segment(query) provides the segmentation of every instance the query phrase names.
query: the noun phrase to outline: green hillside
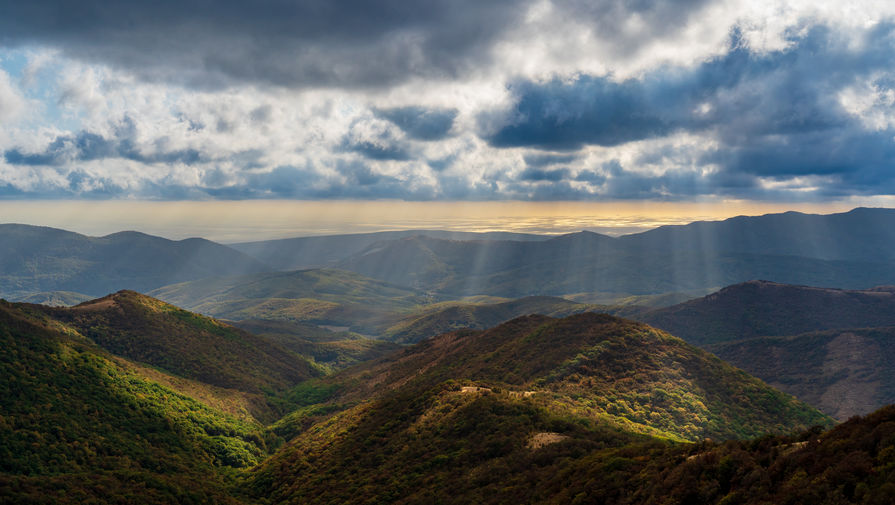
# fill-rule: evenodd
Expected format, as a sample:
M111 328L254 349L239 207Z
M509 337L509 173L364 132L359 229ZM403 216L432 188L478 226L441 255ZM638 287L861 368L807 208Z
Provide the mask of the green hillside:
M352 368L323 381L306 391L319 410L288 417L276 427L284 432L291 417L296 438L254 473L249 486L256 494L289 503L352 503L457 501L515 502L515 496L553 498L561 486L539 487L517 475L538 475L541 468L563 458L604 457L616 449L644 455L671 450L686 439L751 437L772 432L789 432L819 423L830 424L830 419L708 354L645 325L605 315L585 313L558 320L543 316L524 316L487 331L461 331L433 338L376 363ZM627 468L628 463L607 458L602 464Z
M826 432L818 428L787 436L767 436L752 440L679 444L645 438L570 421L496 395L473 397L443 393L431 410L412 423L402 435L393 434L400 424L380 413L352 411L299 438L252 474L246 490L277 503L328 504L352 503L449 504L503 504L507 503L641 505L690 504L756 505L783 504L846 504L889 505L895 493L895 405L861 418L855 418ZM381 407L386 408L415 400L397 397ZM450 423L439 424L436 416L449 416Z
M257 424L238 420L146 378L80 336L50 322L40 320L15 305L0 301L0 472L0 503L235 503L227 490L232 472L225 469L247 467L260 461L267 454L269 438Z
M113 354L156 367L176 375L217 386L251 392L282 391L302 381L321 374L309 362L270 341L207 317L195 314L136 292L123 291L69 308L51 308L33 305L22 308L55 320L77 331Z
M447 380L467 381L472 385L519 392L530 391L530 396L548 408L564 410L596 420L607 420L631 430L679 439L741 438L829 421L815 410L771 388L717 358L674 337L643 324L603 314L585 313L558 319L536 315L521 317L486 331L462 331L435 337L381 361L348 370L327 380L355 385L342 392L343 399L365 398L384 388L403 387L407 382L422 383L433 387Z

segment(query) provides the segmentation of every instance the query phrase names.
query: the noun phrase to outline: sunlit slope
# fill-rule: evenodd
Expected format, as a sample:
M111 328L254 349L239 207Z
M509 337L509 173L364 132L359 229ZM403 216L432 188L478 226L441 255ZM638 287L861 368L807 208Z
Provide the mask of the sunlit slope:
M478 498L476 488L486 487L513 502L505 492L551 496L557 489L519 483L514 471L532 472L561 458L578 458L632 444L631 452L643 455L669 446L650 437L669 440L746 437L772 432L788 432L831 421L822 414L684 342L645 325L605 315L586 313L560 319L527 315L486 331L461 331L438 336L378 362L349 369L318 384L321 391L329 384L329 406L351 407L298 432L297 437L253 475L253 491L289 503L318 503L395 501L426 502L452 499L455 485ZM502 475L514 483L508 490L500 487L493 475Z
M582 312L598 310L605 311L607 307L578 303L555 297L538 296L524 298L493 304L474 304L468 303L446 304L448 306L433 311L422 309L423 314L411 314L383 332L383 338L402 343L414 343L444 333L459 329L486 329L520 316L532 314L537 314L555 317L561 317Z
M889 406L863 418L855 418L826 432L816 429L789 436L765 436L754 440L675 444L582 424L498 395L473 396L446 391L435 397L416 401L427 412L406 424L390 422L380 411L414 400L397 396L384 400L380 410L349 412L300 437L252 474L248 489L256 495L282 503L335 504L339 503L466 504L535 503L539 504L594 503L617 505L701 504L706 503L757 505L789 503L859 503L888 505L895 494L895 406Z
M697 345L705 345L758 336L782 336L829 329L895 326L895 288L879 288L861 291L832 289L788 285L764 281L751 281L725 288L708 296L641 315L640 319Z
M225 246L199 238L175 241L135 232L123 232L101 237L90 237L57 229L24 225L2 224L0 231L0 296L10 298L48 291L71 291L97 296L123 289L146 291L168 284L217 275L231 275L268 270L266 266L251 257Z
M383 391L410 387L434 387L449 381L516 392L542 406L551 410L573 412L576 416L615 423L629 430L687 439L745 437L773 431L786 431L828 420L821 414L706 353L647 325L602 314L586 313L558 319L535 315L522 317L485 331L459 331L432 338L382 360L347 370L323 381L341 388L337 400L343 402L367 399Z
M380 325L384 317L390 317L396 311L411 309L419 304L431 302L433 298L421 292L365 277L355 273L337 270L322 269L258 274L243 276L206 279L168 286L152 291L151 295L194 311L232 320L255 319L270 319L342 326L363 332Z
M881 328L843 329L780 337L758 337L711 345L706 348L730 363L746 370L777 388L792 394L835 418L843 421L855 415L862 415L895 402L895 327Z
M159 368L170 373L216 386L256 393L268 391L283 391L304 380L320 375L319 371L303 358L270 341L207 317L192 313L156 299L130 291L123 291L69 308L53 308L30 305L22 308L41 314L77 331L111 353Z
M268 449L261 426L224 414L145 377L135 368L113 358L84 337L69 332L60 324L35 316L18 306L0 302L0 454L0 501L7 503L235 503L226 491L227 484L222 467L244 467L260 461Z

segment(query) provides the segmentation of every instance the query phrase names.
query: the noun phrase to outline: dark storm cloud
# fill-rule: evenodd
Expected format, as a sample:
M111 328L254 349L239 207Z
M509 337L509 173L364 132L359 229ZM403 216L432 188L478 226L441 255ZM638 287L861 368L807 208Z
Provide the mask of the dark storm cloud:
M613 146L640 140L663 137L678 131L712 135L720 145L697 158L696 164L716 164L722 171L759 177L834 176L859 190L873 185L895 193L891 167L895 162L895 146L892 127L872 132L840 105L838 95L846 86L863 83L882 73L873 83L881 93L895 89L890 73L895 63L895 26L881 23L859 44L851 44L820 25L800 36L791 36L788 50L756 55L734 32L728 53L691 69L662 68L637 78L618 82L606 77L584 76L571 83L556 80L545 83L519 82L511 87L517 99L503 126L484 136L495 147L534 147L553 150L575 150L587 145ZM624 186L620 176L611 186L612 194L649 194L655 184L629 176ZM705 188L698 181L666 179L657 182L669 191L700 192ZM667 157L667 152L641 152L641 163L658 163ZM493 112L483 116L483 125L494 117Z
M362 87L391 85L412 78L457 78L469 71L493 63L491 49L506 37L508 31L521 26L534 0L434 0L420 3L401 0L261 0L250 2L234 0L162 0L150 2L136 0L104 1L31 0L0 2L0 44L10 46L31 44L55 47L74 57L128 68L143 78L206 87L252 82L291 87L316 86ZM636 51L652 39L686 27L685 20L703 7L705 0L642 0L631 2L616 0L555 0L556 31L573 22L586 24L622 54ZM635 32L619 30L635 17L641 29Z
M7 45L37 44L57 47L76 57L107 62L130 69L148 79L178 81L201 86L217 86L237 82L259 82L285 86L340 86L355 87L388 85L415 76L442 78L456 76L488 57L488 48L505 27L514 25L525 12L527 2L464 0L409 2L402 0L262 0L250 2L231 0L102 1L31 0L26 2L1 2L0 11L0 43Z
M388 120L404 131L407 136L414 139L427 141L440 140L448 136L458 112L456 109L429 109L417 106L384 109L375 109L374 112L377 117Z

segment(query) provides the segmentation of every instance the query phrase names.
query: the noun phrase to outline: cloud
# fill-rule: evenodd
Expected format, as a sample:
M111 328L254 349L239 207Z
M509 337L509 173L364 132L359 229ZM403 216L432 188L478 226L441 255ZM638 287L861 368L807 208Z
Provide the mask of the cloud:
M25 108L25 101L18 89L11 84L8 74L0 69L0 121L9 121L19 116Z
M68 2L37 1L0 4L0 47L0 64L0 195L4 198L211 198L573 199L682 199L698 197L829 199L852 195L895 194L895 72L895 26L869 3L860 3L861 16L824 2L781 6L772 1L572 0L526 0L522 2L435 2L422 6L389 1L220 2L213 13L197 0L149 4L87 0L73 17Z
M518 174L517 179L521 181L547 181L554 182L561 181L569 177L569 169L556 169L546 170L529 167Z
M523 156L525 164L529 167L539 168L559 164L568 164L575 161L580 157L576 154L566 154L544 153L531 153Z
M146 153L137 148L133 139L128 137L108 139L100 135L86 131L82 131L72 135L60 135L50 142L43 151L28 153L15 148L6 150L3 155L7 163L14 165L47 166L64 166L74 162L80 162L119 158L150 164L159 163L167 164L180 163L190 165L203 161L200 153L193 149L170 151L159 151Z
M396 0L308 0L292 2L265 0L250 2L223 0L210 4L203 0L164 0L159 2L86 0L75 4L62 0L37 0L26 2L3 2L0 6L0 31L3 45L45 45L59 48L74 57L106 63L128 69L146 79L209 87L245 82L292 87L317 86L363 87L389 85L415 77L441 78L458 76L488 57L490 45L505 28L519 22L526 12L528 2L460 0L439 0L419 4Z
M888 74L895 65L895 25L886 22L875 27L858 41L845 39L827 27L816 26L803 33L789 35L790 46L784 50L761 54L750 51L736 30L732 34L729 52L692 68L660 68L640 78L615 81L609 76L581 76L571 81L556 79L544 83L521 81L511 87L517 98L511 110L482 114L483 137L496 148L529 147L556 150L579 150L588 145L615 147L684 132L711 138L714 145L697 158L699 166L717 166L722 171L776 179L810 175L835 175L845 184L883 184L884 191L894 191L889 168L895 161L895 130L887 124L869 132L863 122L841 106L836 97L845 87L870 78L879 94L893 90L891 78L881 79L878 74ZM652 177L669 192L700 193L703 185L685 178ZM650 193L655 184L643 190L646 180L629 176L626 188L616 185L612 193L630 194ZM667 161L660 152L641 151L640 163ZM490 132L486 130L499 113L504 123Z
M413 139L430 141L443 139L448 136L458 112L456 109L429 109L418 106L403 107L387 109L374 109L374 114L395 124L409 137Z

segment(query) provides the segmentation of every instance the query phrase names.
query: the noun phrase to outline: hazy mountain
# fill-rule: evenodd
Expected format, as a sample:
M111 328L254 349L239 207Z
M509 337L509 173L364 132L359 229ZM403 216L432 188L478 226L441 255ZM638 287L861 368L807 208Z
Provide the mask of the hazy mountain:
M640 234L614 238L585 231L540 241L459 241L420 236L378 242L337 263L338 267L394 283L458 296L484 294L511 297L606 292L636 295L705 290L758 278L772 279L778 282L849 288L865 288L882 283L895 283L895 211L887 209L857 209L848 213L822 216L791 213L754 217L742 217L716 222L664 227Z
M363 362L380 358L401 349L400 345L390 342L369 338L359 334L346 331L332 331L315 325L279 320L248 319L232 322L233 325L277 343L293 352L312 359L329 370L337 370Z
M852 416L865 414L895 402L895 327L817 332L785 337L759 337L710 345L707 349L734 365L746 370L775 387L793 395L837 419L844 421Z
M326 269L252 274L243 276L210 278L167 286L151 291L151 295L194 311L230 320L261 319L313 323L350 329L363 333L374 331L395 319L394 313L433 301L431 297L417 291L368 278L352 272Z
M620 237L620 241L628 247L666 251L673 255L696 251L707 251L713 254L732 253L803 257L826 260L891 263L895 257L895 209L871 208L856 208L849 212L826 215L816 215L791 212L758 216L742 216L716 222L696 222L685 225L664 226L646 232Z
M548 236L540 235L504 232L487 232L483 233L434 230L405 230L399 231L303 237L229 244L231 247L247 254L277 269L288 270L327 267L332 267L344 258L361 251L378 242L417 236L422 236L454 240L500 240L529 241L546 240Z
M49 292L40 292L10 300L12 301L52 306L70 306L85 302L95 298L94 296L74 292L64 291L51 291Z
M461 331L435 337L378 362L349 369L325 381L338 389L329 402L349 407L303 431L294 440L251 476L252 491L280 503L320 503L389 501L410 503L499 501L504 502L551 501L567 485L565 473L553 474L554 484L535 483L545 477L540 470L563 461L601 461L592 468L599 473L629 467L625 461L611 467L608 454L627 446L628 458L675 447L646 435L675 439L728 438L792 430L830 421L819 413L685 342L644 325L606 315L581 314L562 319L527 315L486 331ZM589 491L598 502L603 489L595 484Z
M606 307L574 302L557 297L535 296L493 304L447 303L434 305L422 314L414 314L404 318L383 333L383 338L402 343L414 343L441 334L460 329L486 329L523 315L537 314L555 317L561 317L587 311L599 310L605 312ZM448 305L442 309L439 305Z
M0 295L8 298L26 296L37 292L54 291L71 291L97 296L123 289L146 291L168 284L217 275L230 275L267 270L268 268L256 260L228 247L206 240L197 238L175 241L136 232L122 232L102 237L93 237L51 228L3 223L0 227Z
M637 318L697 345L705 345L760 336L784 336L829 329L895 326L895 288L884 287L867 290L843 290L789 285L765 281L751 281L727 287L715 293L677 305L645 313Z

